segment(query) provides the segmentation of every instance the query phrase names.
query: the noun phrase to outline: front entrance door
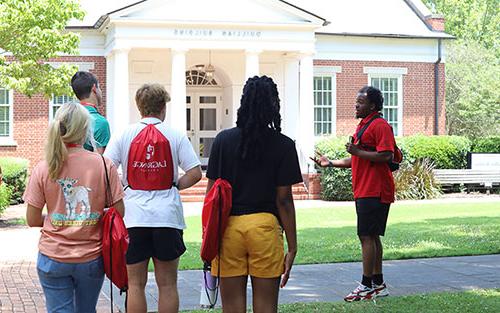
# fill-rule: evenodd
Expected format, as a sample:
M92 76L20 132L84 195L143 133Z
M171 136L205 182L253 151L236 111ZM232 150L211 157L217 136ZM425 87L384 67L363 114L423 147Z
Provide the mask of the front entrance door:
M213 91L205 91L201 92L188 92L186 97L187 109L187 134L189 139L203 166L207 165L212 145L216 135L221 129L221 118L219 109L221 106L221 93Z

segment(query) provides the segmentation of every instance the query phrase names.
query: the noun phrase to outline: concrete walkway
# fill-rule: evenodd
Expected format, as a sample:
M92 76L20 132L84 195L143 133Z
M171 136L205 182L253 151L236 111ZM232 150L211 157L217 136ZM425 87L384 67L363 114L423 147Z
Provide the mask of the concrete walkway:
M384 262L384 275L389 287L390 294L394 296L445 291L457 291L481 288L500 288L500 255L487 255L483 256L452 257L425 259L401 260ZM344 296L356 286L356 280L360 280L361 263L356 262L352 263L344 263L313 265L299 265L294 267L288 284L280 293L279 303L310 302L323 302L342 301ZM179 272L180 310L200 309L199 303L202 278L202 271L189 270ZM156 312L158 295L153 276L150 272L147 287L148 312ZM123 305L124 296L120 297L118 291L114 291L115 301L124 313ZM103 292L109 297L109 283L104 283ZM251 289L249 284L246 290L251 304Z

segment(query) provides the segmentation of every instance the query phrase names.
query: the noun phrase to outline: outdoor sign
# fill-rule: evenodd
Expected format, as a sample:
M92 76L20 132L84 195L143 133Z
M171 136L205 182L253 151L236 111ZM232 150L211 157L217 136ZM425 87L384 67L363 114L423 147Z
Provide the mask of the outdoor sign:
M500 153L468 153L468 168L476 170L500 170Z

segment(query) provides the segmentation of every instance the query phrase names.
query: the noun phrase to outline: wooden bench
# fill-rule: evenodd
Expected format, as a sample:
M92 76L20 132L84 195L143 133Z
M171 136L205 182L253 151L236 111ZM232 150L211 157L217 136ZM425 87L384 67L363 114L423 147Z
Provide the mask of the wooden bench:
M451 187L454 185L464 185L468 188L473 185L479 185L484 187L488 191L494 186L500 185L500 170L485 170L463 169L436 169L433 170L436 180L444 187Z

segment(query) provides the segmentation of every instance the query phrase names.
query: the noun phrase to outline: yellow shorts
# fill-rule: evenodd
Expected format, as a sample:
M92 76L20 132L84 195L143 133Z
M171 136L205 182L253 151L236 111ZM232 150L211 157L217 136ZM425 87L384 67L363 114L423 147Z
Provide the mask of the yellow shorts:
M230 216L227 227L224 234L222 242L220 263L221 261L220 276L224 277L246 276L248 275L260 278L275 278L281 276L284 271L284 255L283 232L276 217L272 214L268 213L256 213L247 215L235 216ZM218 255L212 262L212 275L217 276L218 272Z

